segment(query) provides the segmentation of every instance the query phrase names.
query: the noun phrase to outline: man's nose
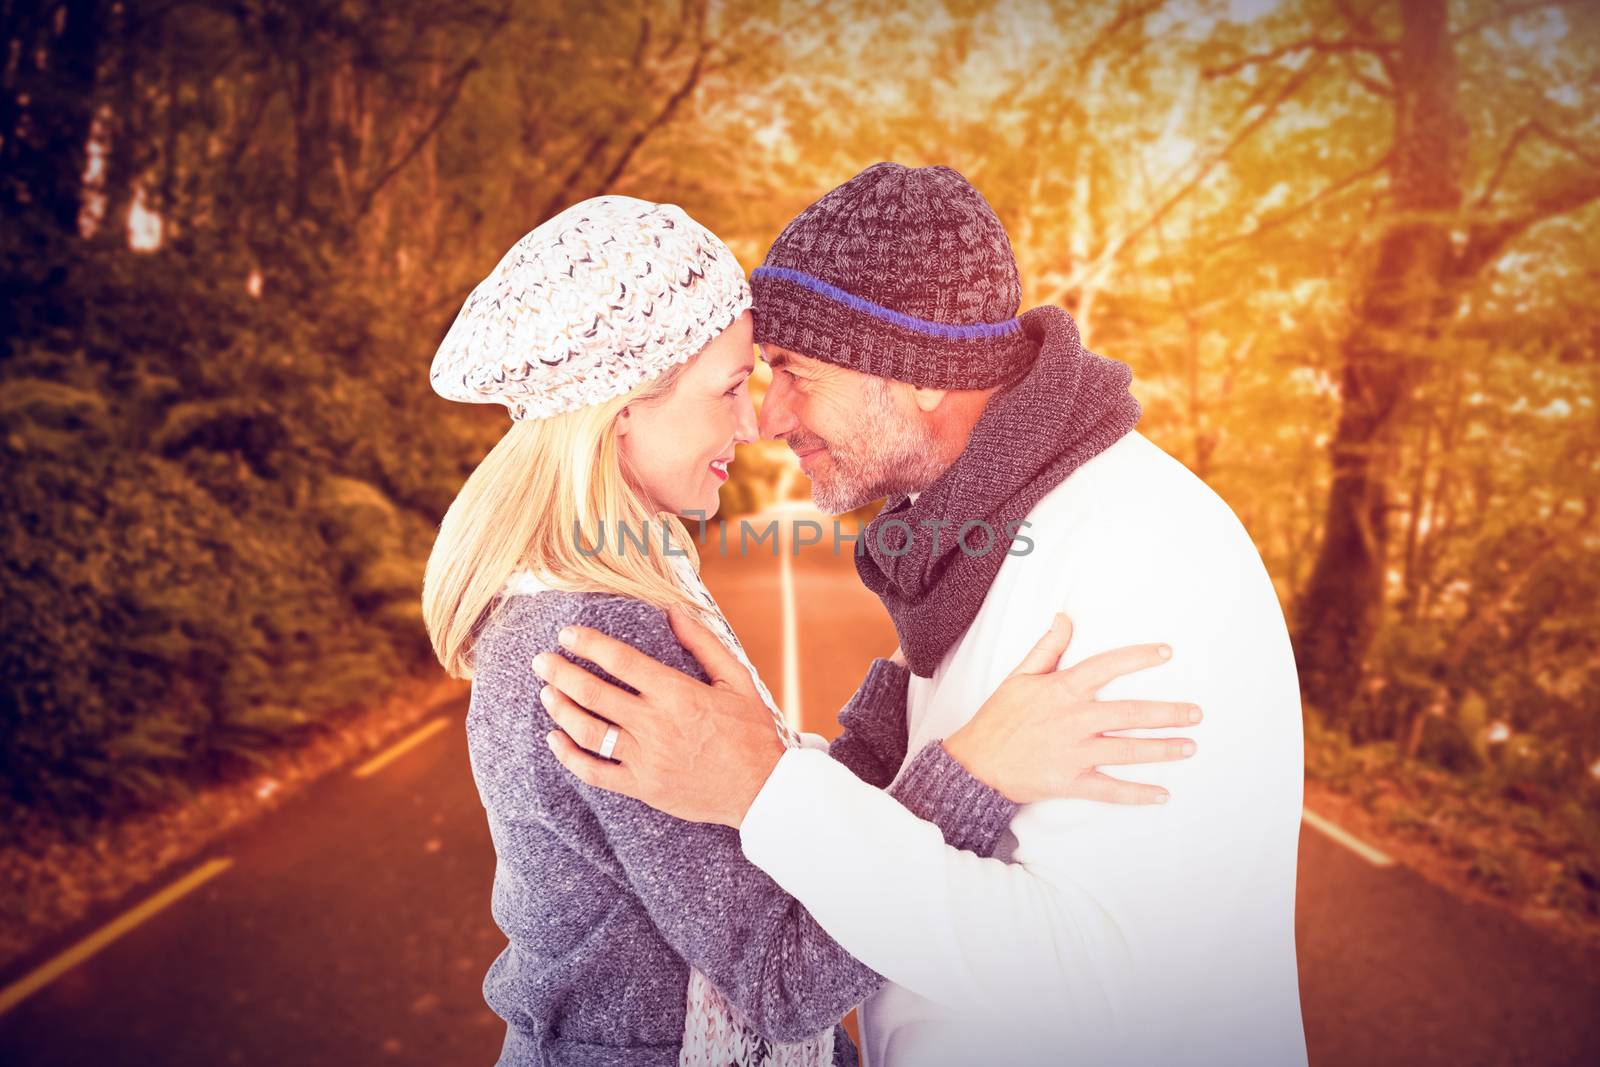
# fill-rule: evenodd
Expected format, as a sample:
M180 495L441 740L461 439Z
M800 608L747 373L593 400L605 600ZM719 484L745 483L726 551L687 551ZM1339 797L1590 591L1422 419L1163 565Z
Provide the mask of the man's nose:
M747 394L741 409L736 427L736 432L734 440L736 444L743 444L755 441L759 434L759 430L755 408L753 401Z
M765 393L758 420L758 431L763 438L774 439L792 430L796 424L790 406L788 395L788 388L781 375L775 375Z

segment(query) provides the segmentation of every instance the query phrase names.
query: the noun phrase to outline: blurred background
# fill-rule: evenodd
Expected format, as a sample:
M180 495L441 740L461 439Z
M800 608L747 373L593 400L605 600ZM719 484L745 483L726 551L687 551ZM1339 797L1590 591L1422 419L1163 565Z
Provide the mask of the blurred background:
M431 354L468 292L518 237L568 204L608 191L682 204L753 268L788 218L879 159L955 166L987 196L1012 234L1029 306L1053 302L1074 313L1089 347L1133 366L1145 433L1208 481L1235 509L1261 548L1291 622L1306 697L1308 808L1390 864L1345 848L1302 877L1302 958L1313 1058L1332 1063L1407 1051L1409 1062L1592 1062L1600 1041L1600 555L1600 8L1582 0L941 0L529 2L525 0L4 0L0 141L0 451L0 616L0 798L0 1047L9 1062L76 1062L85 1018L118 1007L115 1062L482 1062L500 1036L475 989L500 944L486 910L492 863L459 737L463 689L442 679L419 621L420 574L440 515L505 424L503 411L441 402L426 383ZM894 645L882 612L825 545L798 560L707 561L707 575L790 711L823 732L869 659ZM724 516L794 514L808 488L781 444L743 447L724 493ZM216 977L256 967L300 1006ZM311 944L334 951L319 986L303 970ZM438 1045L386 1034L408 1012ZM1403 899L1350 862L1407 879ZM392 793L349 793L388 766ZM199 1028L193 997L220 997ZM358 985L365 1005L330 1000Z

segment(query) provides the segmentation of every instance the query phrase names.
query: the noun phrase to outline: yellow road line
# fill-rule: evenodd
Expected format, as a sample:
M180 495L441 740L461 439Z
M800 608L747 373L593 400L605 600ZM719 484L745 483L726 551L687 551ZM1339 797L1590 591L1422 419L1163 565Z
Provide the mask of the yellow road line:
M367 761L353 772L356 777L368 777L447 726L450 720L441 716L431 721L391 747Z
M1392 866L1395 862L1392 857L1355 837L1336 824L1308 809L1303 809L1303 817L1305 822L1340 844L1354 852L1375 866L1382 867Z
M232 859L220 858L209 861L55 957L0 991L0 1015L5 1013L54 980L83 962L126 933L229 868L233 863Z

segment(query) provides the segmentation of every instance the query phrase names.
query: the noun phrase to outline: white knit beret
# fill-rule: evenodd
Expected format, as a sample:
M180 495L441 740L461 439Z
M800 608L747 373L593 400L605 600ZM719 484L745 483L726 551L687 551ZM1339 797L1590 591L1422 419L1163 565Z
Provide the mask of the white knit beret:
M470 294L435 355L429 376L435 392L449 400L506 404L513 419L538 419L588 406L625 393L696 354L753 304L743 268L722 241L676 206L614 195L592 198L568 208L522 237Z

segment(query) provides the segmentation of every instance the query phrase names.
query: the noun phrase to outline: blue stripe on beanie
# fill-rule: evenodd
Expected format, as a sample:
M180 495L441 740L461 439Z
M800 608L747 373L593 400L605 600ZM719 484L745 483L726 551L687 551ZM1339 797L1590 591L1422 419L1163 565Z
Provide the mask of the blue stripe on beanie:
M752 271L752 280L764 275L794 283L855 310L892 324L929 336L951 340L987 339L1008 336L1021 330L1021 321L1019 316L1002 322L959 325L942 323L920 318L888 308L850 293L811 275L790 268L761 266Z

